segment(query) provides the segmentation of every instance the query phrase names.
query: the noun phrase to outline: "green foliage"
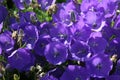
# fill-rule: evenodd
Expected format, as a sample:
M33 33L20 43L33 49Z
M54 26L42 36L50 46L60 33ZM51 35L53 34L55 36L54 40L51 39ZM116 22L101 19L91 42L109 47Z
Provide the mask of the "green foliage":
M77 0L77 1L80 5L82 2L82 0Z
M0 55L0 62L6 62L4 56Z
M20 80L20 77L16 74L14 74L13 79L16 80Z
M32 10L36 13L37 18L40 22L47 21L51 21L52 19L52 18L47 12L43 11L38 8L36 8Z
M57 4L58 3L66 2L66 0L56 0Z

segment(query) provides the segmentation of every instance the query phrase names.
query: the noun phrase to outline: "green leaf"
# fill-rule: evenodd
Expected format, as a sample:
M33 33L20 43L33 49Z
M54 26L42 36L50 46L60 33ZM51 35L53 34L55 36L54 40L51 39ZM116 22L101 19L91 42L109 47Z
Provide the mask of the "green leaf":
M80 3L81 5L82 1L83 0L77 0L79 4Z
M20 77L16 74L14 74L13 77L14 80L20 80Z
M110 40L112 40L117 37L114 35L112 35L109 39Z
M30 6L28 7L23 10L22 11L22 12L26 12L33 11L33 7Z
M48 15L48 13L37 8L33 10L36 14L37 18L40 22L49 21L53 20L52 19L52 17Z
M0 62L6 62L4 56L0 55Z

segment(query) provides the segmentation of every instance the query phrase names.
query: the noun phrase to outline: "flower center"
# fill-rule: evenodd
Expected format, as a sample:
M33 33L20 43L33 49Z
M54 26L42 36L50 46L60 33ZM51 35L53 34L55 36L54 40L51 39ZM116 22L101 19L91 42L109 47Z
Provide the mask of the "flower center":
M57 51L55 51L54 53L54 57L55 59L58 55L59 57L59 52Z
M100 64L96 65L96 67L99 71L102 67L102 64L98 63Z
M80 77L76 77L75 80L81 80L81 78Z
M93 42L93 47L97 47L99 45L95 42Z
M44 48L45 46L44 42L43 44L42 42L40 45L41 48Z

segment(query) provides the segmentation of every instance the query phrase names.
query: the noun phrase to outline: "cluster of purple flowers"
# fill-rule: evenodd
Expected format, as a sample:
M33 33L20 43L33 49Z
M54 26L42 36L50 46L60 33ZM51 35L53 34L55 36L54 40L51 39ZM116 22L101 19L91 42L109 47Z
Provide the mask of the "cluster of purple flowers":
M120 80L120 23L120 0L65 0L67 2L59 3L55 0L12 0L17 8L17 12L11 14L9 9L3 5L4 0L0 0L0 55L5 57L6 63L3 62L5 69L9 69L12 70L16 69L20 72L26 72L31 70L31 68L39 64L39 73L37 73L40 80ZM48 13L53 19L49 21L44 21L42 22L38 20L37 13L33 10L36 8ZM27 8L30 8L30 11L23 11Z

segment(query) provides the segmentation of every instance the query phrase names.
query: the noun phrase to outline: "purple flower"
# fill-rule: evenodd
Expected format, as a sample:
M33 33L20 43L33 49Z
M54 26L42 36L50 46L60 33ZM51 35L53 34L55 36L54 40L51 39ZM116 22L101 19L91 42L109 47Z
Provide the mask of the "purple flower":
M43 77L39 79L41 80L58 80L58 79L51 75L46 75Z
M37 26L35 26L31 24L27 24L23 27L22 31L23 29L24 34L23 41L25 41L26 42L29 49L30 49L34 48L35 44L38 39L38 31L36 27Z
M42 78L39 79L42 80L59 80L57 79L52 76L45 76Z
M32 66L34 62L34 58L32 54L31 55L31 51L30 53L27 49L23 48L19 48L19 49L14 51L14 53L13 51L9 57L8 55L8 63L9 63L11 68L16 69L18 69L20 71L29 70L31 66Z
M12 37L10 32L8 31L3 32L5 33L0 34L0 43L2 50L5 50L3 51L7 52L13 49L14 47L14 41Z
M36 14L35 13L31 11L32 12L28 11L24 13L23 12L19 12L20 17L20 21L21 23L26 22L34 23L37 22Z
M87 25L92 29L96 31L97 29L97 32L102 30L102 29L106 24L105 25L106 21L105 23L104 13L100 10L96 11L88 11L85 15L84 20Z
M67 26L69 26L73 23L77 21L78 21L78 16L77 18L78 14L76 4L75 5L73 1L71 1L71 2L59 4L57 6L58 10L57 11L52 17L53 17L53 21L56 22L60 21L62 23Z
M110 41L109 42L109 43L106 48L106 53L108 53L110 55L116 54L119 59L120 57L120 53L119 55L120 49L120 38L118 37L115 38Z
M118 75L112 75L110 76L109 76L105 79L108 80L120 80L120 76Z
M54 27L55 26L51 23L47 22L43 22L38 28L38 30L40 34L41 37L41 34L50 35L50 29Z
M105 50L107 45L107 42L104 38L100 37L94 37L96 38L91 37L88 42L88 44L90 47L91 52L95 53L93 54L100 53L104 53Z
M86 18L86 23L88 24L92 24L96 23L97 17L96 12L88 11L85 18Z
M86 12L90 9L96 7L97 3L97 0L82 0L82 2L80 8L82 12Z
M116 12L117 6L118 8L117 1L118 0L102 0L100 1L99 1L97 6L98 10L100 8L102 8L106 14L105 15L106 18L113 16Z
M41 56L44 56L44 52L46 45L50 43L50 40L48 39L50 39L48 35L44 35L46 36L40 36L36 43L35 44L35 48L34 46L35 53Z
M60 78L64 71L64 69L60 67L58 67L54 69L49 71L41 78L39 79L42 80L49 80L47 79L52 80L58 80Z
M89 72L90 72L91 76L96 77L105 77L109 75L110 70L111 70L113 65L111 59L110 61L110 57L108 55L102 54L97 54L93 56L86 61L86 65Z
M53 17L53 21L56 22L61 22L65 24L65 25L69 25L71 21L70 22L71 17L70 19L70 14L67 14L69 13L65 11L64 7L60 4L57 5L58 9L57 12L51 17Z
M100 9L106 14L104 16L107 18L113 16L114 15L116 10L118 6L117 3L119 2L116 0L99 0L101 1L97 0L83 0L80 7L82 12L86 12L90 10L94 10L92 11L96 10L100 10Z
M0 4L1 3L5 0L0 0Z
M3 6L0 5L0 25L2 21L6 19L6 17L8 14L8 13L7 9Z
M60 79L61 80L90 80L88 79L89 77L89 73L86 68L74 65L68 65L68 66L63 74Z
M89 38L91 33L91 29L89 27L85 27L84 25L84 27L80 29L76 29L73 35L73 38L77 39L75 40L85 41L86 42Z
M64 62L66 61L68 55L66 46L62 43L58 42L53 42L49 43L47 46L46 44L45 52L45 56L48 62L55 65L59 65Z
M39 4L40 4L42 9L45 10L47 10L49 6L52 6L50 5L55 4L56 0L37 0Z
M13 0L13 1L18 9L22 10L25 9L24 3L28 5L33 1L31 0Z
M68 36L68 31L66 27L61 23L56 23L56 25L50 29L50 34L51 38L55 38L61 41L63 41L67 40Z
M88 50L89 50L87 45L83 43L76 41L74 41L76 42L72 44L71 47L70 51L72 55L73 58L76 59L85 58L87 56L88 52Z
M116 34L117 31L116 30L108 26L105 26L102 30L101 32L104 39L106 39L108 41L112 40L112 36L113 38L117 35Z
M120 58L117 62L117 65L115 67L116 69L114 74L116 75L120 75Z
M120 14L119 14L116 19L115 21L114 28L114 29L118 29L119 31L120 27L119 24L120 26Z

